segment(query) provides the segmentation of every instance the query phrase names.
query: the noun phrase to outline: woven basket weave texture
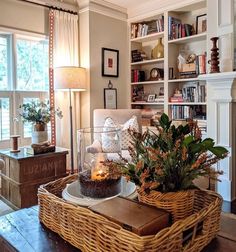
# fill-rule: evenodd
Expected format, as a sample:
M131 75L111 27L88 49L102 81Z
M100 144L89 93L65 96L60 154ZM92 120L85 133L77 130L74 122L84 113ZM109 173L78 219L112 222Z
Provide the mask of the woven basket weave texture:
M84 207L76 206L65 201L61 197L62 192L66 185L78 179L78 175L73 175L56 180L40 187L38 192L39 204L39 215L40 221L50 229L58 234L64 239L82 251L89 252L142 252L154 252L158 251L167 252L173 252L188 251L194 252L201 251L216 235L219 230L220 218L222 199L218 194L210 191L197 190L194 195L194 202L192 211L192 215L182 220L176 221L171 227L163 229L155 235L147 236L139 236L122 228L118 225ZM183 233L190 229L193 231L190 239L186 242L183 241ZM202 230L196 231L199 224L203 225Z

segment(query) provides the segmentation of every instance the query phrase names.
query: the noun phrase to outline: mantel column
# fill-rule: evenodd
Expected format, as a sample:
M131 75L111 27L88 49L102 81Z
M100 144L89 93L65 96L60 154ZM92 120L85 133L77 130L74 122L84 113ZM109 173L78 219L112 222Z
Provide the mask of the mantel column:
M217 168L225 172L220 177L221 182L217 182L216 188L218 193L222 195L223 199L226 201L231 201L235 199L236 193L236 152L236 108L236 72L224 72L226 73L207 74L200 77L201 80L206 80L207 86L207 136L214 139L217 145L225 147L229 152L229 156L217 164Z

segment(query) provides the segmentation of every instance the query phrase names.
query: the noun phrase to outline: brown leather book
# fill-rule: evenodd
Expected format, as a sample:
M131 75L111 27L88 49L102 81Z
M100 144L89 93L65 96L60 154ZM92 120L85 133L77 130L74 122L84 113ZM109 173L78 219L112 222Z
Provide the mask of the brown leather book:
M166 227L170 226L170 217L169 213L161 209L137 202L121 197L117 197L112 199L104 201L95 205L91 206L90 209L95 212L102 215L112 221L120 225L125 229L137 234L141 236L148 235L153 235L162 229Z

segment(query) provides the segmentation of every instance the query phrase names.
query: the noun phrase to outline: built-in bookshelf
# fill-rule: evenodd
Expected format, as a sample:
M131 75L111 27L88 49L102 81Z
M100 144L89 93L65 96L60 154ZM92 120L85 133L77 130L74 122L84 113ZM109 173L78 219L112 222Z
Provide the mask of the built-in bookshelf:
M205 132L206 131L207 109L207 98L205 81L199 80L199 75L206 73L207 69L206 62L207 40L207 15L206 1L200 0L187 5L180 5L175 9L169 9L163 13L159 13L143 19L132 21L130 24L130 83L131 96L130 103L131 108L141 108L143 113L145 127L149 125L147 118L149 117L151 127L153 119L158 117L163 111L168 114L172 120L181 121L191 118L198 120ZM164 46L164 56L161 58L153 58L152 52L158 43L160 43L160 37ZM199 15L203 23L198 23L198 32L196 32L196 20ZM148 26L151 22L151 30L149 33ZM157 27L155 28L155 23L156 21ZM184 58L183 64L181 59Z

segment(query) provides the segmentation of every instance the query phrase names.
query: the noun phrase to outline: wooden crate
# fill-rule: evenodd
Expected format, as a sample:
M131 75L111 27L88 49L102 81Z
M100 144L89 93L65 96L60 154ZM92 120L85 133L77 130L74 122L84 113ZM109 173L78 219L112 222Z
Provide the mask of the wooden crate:
M39 180L33 181L29 183L21 184L19 184L9 179L3 175L2 176L2 188L1 193L2 197L3 197L17 208L24 208L39 204L38 203L37 192L40 185L41 185L62 177L63 176L55 176L46 178Z
M21 150L21 153L16 154L12 154L9 152L0 151L0 156L5 162L5 166L2 170L1 176L2 178L1 195L6 201L12 203L13 207L20 208L29 207L33 205L37 204L37 190L40 185L59 178L66 176L66 156L68 152L64 150L65 151L57 150L56 152L39 155L34 156L25 154L25 150Z

